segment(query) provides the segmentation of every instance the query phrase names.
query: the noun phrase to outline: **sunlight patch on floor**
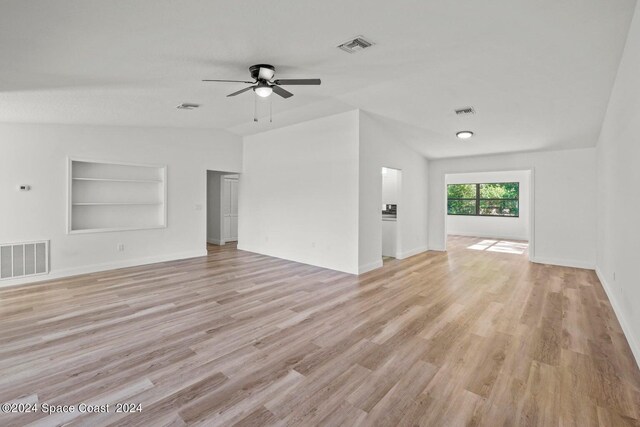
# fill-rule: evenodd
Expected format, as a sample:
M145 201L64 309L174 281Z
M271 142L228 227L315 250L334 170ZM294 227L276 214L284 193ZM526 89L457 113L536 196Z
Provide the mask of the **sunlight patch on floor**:
M467 249L492 252L498 252L503 253L516 254L521 255L526 251L528 247L528 243L524 242L499 241L495 240L491 240L487 239L476 243L472 245L467 247Z
M468 247L467 249L480 250L485 250L497 242L496 240L484 240L482 241L474 244Z

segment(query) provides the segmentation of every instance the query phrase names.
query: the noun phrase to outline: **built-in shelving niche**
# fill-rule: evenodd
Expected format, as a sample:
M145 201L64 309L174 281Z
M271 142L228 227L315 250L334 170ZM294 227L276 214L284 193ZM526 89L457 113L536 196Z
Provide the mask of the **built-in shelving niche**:
M105 162L70 158L69 163L68 233L83 233L160 228L166 227L166 166Z

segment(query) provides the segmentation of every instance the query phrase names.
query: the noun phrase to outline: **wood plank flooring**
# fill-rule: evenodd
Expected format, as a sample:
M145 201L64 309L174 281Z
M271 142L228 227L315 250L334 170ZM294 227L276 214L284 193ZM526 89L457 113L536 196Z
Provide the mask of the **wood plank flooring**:
M112 404L110 413L0 414L0 425L243 426L289 425L464 426L605 426L640 425L640 373L605 294L593 271L528 263L525 254L468 249L482 239L452 237L448 253L428 252L408 259L386 261L384 267L359 277L236 250L233 245L213 248L207 257L131 268L0 290L0 402L61 405ZM141 403L141 413L113 413L117 402Z

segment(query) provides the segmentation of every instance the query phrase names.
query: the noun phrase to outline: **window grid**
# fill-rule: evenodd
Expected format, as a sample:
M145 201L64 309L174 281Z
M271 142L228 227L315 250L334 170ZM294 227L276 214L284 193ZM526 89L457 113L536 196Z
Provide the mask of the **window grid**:
M502 183L480 183L474 184L470 183L454 184L448 184L447 188L452 185L475 185L475 198L459 198L451 197L447 194L447 215L464 216L477 216L519 218L519 183L515 182L504 182ZM481 198L480 187L483 185L494 185L497 184L517 184L517 198ZM480 213L480 209L481 201L487 202L506 201L516 201L517 215L505 214L484 214ZM449 201L475 201L475 213L450 213Z

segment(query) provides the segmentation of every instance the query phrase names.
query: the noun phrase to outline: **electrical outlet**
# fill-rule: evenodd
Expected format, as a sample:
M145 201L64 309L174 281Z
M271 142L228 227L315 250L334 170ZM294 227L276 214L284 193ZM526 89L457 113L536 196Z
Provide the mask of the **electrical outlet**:
M311 247L314 248L316 247L316 243L315 242L311 242Z
M195 206L195 210L197 211L201 211L203 209L203 205L201 204L196 204Z
M613 272L613 281L617 280L616 279L616 274L617 273Z
M117 251L119 252L123 252L125 250L124 245L123 243L119 243L117 246Z

